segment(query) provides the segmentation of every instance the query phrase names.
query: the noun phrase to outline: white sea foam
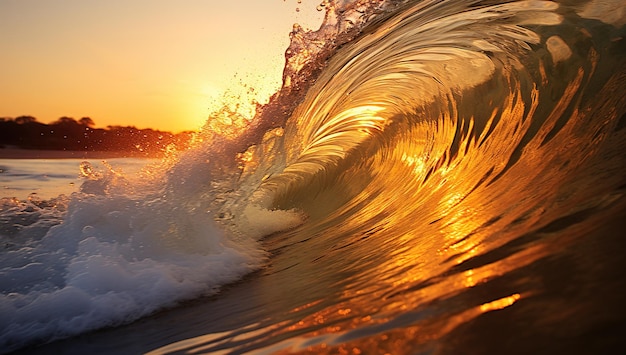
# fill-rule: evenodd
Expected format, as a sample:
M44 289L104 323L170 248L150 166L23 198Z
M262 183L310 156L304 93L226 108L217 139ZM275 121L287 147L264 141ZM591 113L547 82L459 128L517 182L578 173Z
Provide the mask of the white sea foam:
M293 228L299 225L304 221L305 217L300 211L294 210L270 210L253 204L249 204L244 208L242 217L237 224L240 231L246 235L250 236L257 239L264 236L280 231Z
M186 181L184 193L172 187L181 176L162 176L147 183L109 171L88 176L79 193L74 193L65 206L39 206L27 201L5 200L1 210L4 225L17 227L0 231L0 235L6 243L0 262L0 352L10 351L30 343L62 338L98 328L126 323L187 299L215 293L221 285L234 281L263 265L266 256L257 239L272 232L292 227L303 221L297 212L272 211L258 207L246 207L241 193L232 193L230 203L238 204L233 209L228 230L218 227L213 213L224 214L224 209L216 211L215 205L232 186L211 180L209 170L202 180L196 175ZM185 168L175 174L187 174ZM45 226L37 229L36 225L45 222ZM190 181L198 186L189 188ZM67 210L64 216L58 209Z

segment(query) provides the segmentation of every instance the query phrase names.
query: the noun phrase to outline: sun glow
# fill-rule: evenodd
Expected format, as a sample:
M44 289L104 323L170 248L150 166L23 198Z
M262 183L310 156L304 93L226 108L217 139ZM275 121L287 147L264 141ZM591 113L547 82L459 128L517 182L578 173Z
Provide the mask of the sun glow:
M318 28L324 13L315 11L317 2L274 1L210 2L176 3L158 0L150 2L150 6L142 7L133 2L111 0L104 6L77 0L67 0L62 5L42 3L35 7L28 2L0 2L0 34L0 45L3 49L3 65L0 69L3 84L0 88L0 117L32 116L45 123L52 122L63 116L78 118L90 116L98 127L115 126L132 126L177 132L198 129L205 123L211 112L220 107L219 100L224 93L238 87L255 87L255 100L262 102L279 89L285 52L289 44L289 34L295 21L307 28Z
M216 86L208 83L200 83L191 88L192 93L183 99L187 102L182 102L181 106L185 107L186 109L181 116L186 120L185 125L191 127L195 130L199 130L206 122L210 112L214 111L218 101L219 101L222 94L222 90Z

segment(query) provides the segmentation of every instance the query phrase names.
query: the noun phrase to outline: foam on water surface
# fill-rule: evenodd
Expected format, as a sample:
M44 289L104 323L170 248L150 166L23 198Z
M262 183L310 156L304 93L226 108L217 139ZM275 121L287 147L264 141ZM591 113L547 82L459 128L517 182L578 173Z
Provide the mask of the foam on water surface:
M76 167L84 180L79 192L52 201L3 199L1 210L4 248L0 262L0 348L9 351L35 341L48 341L103 327L126 323L187 299L214 294L220 286L238 279L265 264L266 255L257 240L263 236L301 223L303 217L297 212L273 211L254 205L247 206L245 187L235 191L231 180L220 180L216 172L194 153L179 157L176 170L165 162L150 166L150 171L126 175L105 164L106 169L98 169L86 161Z
M172 340L209 332L208 340L182 342L188 351L281 351L341 352L349 348L411 354L419 346L427 353L432 347L466 349L466 344L496 344L491 333L515 324L504 336L524 347L531 338L542 349L542 328L561 329L575 345L580 332L565 329L572 323L588 327L590 335L607 329L623 300L602 298L624 285L619 274L598 285L602 272L624 267L606 267L605 255L619 266L624 263L615 232L624 214L624 86L623 15L606 16L621 9L619 0L605 2L592 8L548 1L326 1L327 16L320 30L306 32L295 26L287 53L283 88L252 120L210 118L197 145L136 175L119 172L113 165L99 170L87 163L80 165L84 181L79 192L69 197L46 200L1 200L3 252L0 262L0 347L6 351L37 341L44 341L127 322L186 299L214 293L219 287L263 266L269 270L250 280L261 292L250 295L249 283L240 283L234 299L217 297L199 317L209 320L168 330ZM228 306L215 316L214 306L250 303L235 321ZM572 321L572 307L594 315ZM289 229L287 233L263 240L263 236ZM180 329L188 326L194 329L181 336Z

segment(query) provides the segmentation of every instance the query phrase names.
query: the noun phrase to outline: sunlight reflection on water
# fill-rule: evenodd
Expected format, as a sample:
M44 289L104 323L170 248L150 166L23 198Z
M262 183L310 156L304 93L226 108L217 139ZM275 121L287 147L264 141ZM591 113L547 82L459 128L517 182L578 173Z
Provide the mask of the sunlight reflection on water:
M23 200L35 196L42 199L49 199L63 194L68 195L79 190L80 185L84 179L80 177L80 165L85 159L0 159L0 197L16 198ZM152 159L130 158L114 158L106 160L107 164L127 174L132 175L154 160ZM100 159L89 160L95 170L104 170L106 164Z

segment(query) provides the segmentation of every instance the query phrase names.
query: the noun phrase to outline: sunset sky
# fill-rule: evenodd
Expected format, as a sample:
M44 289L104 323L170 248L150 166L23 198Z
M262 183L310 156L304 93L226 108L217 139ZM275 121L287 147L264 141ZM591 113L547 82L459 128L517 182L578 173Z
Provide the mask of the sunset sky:
M318 28L324 13L314 10L321 0L242 0L238 1L188 0L180 1L150 0L0 0L0 47L2 51L0 70L0 117L34 116L41 122L53 122L63 115L79 119L86 116L91 117L98 127L118 125L174 131L191 130L199 128L222 93L229 88L237 92L241 82L254 86L261 100L265 99L280 86L285 50L289 42L289 34L295 22L312 29Z

